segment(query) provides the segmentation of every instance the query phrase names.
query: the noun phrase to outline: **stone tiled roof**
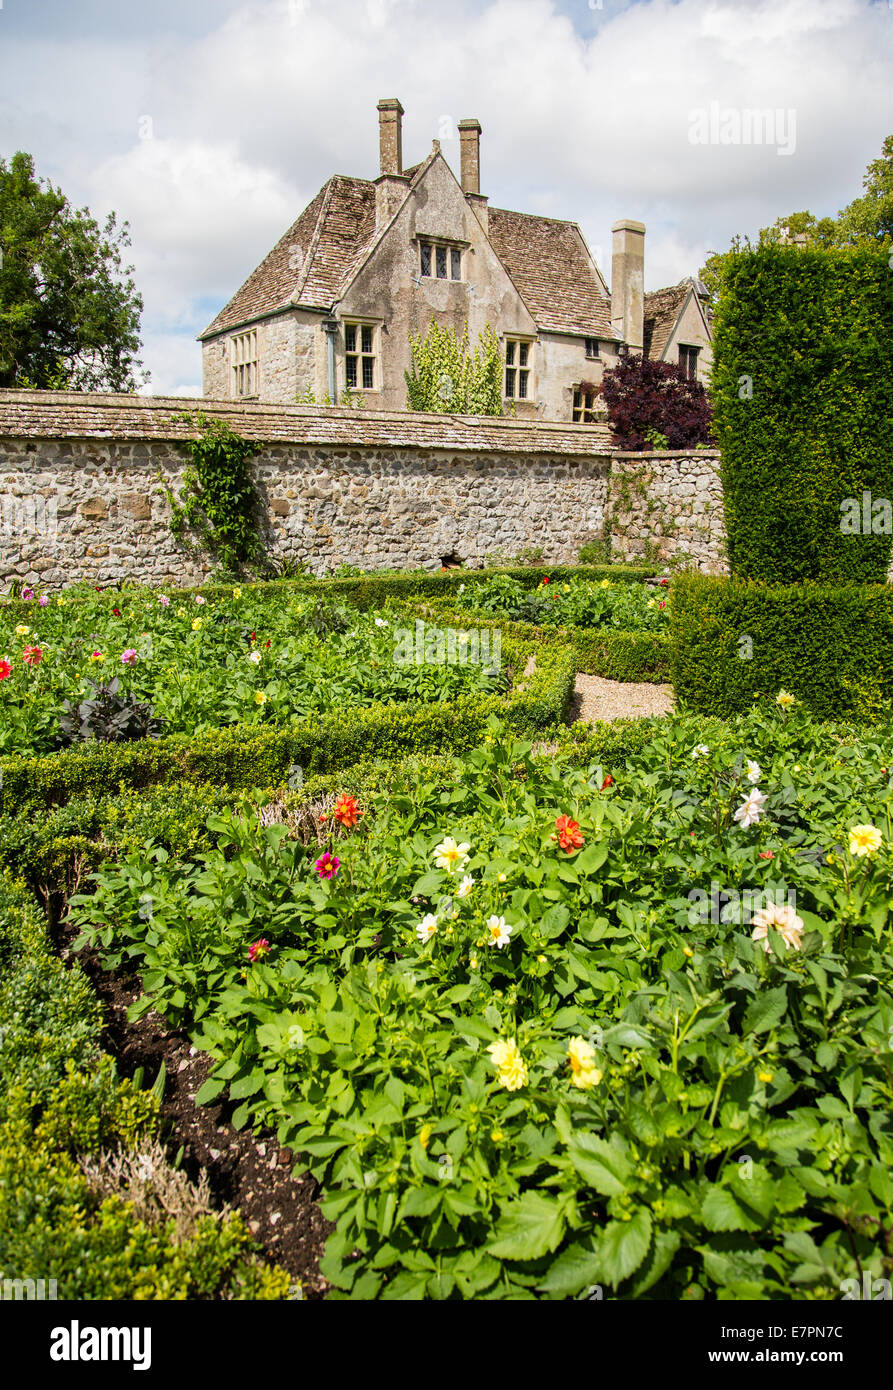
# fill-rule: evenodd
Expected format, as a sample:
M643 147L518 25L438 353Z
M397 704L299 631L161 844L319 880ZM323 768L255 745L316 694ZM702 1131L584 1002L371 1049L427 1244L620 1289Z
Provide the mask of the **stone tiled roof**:
M469 417L302 406L265 405L231 401L123 395L0 390L0 438L97 439L129 441L186 440L195 433L187 423L173 418L185 410L198 410L225 421L243 437L266 443L352 447L373 446L466 452L494 452L581 456L610 453L610 431L605 427L486 417Z
M606 295L577 223L491 207L488 216L490 240L541 330L573 333L613 340L618 337L611 325L610 302Z
M653 360L661 359L691 287L687 282L683 284L646 293L644 297L644 353L647 358Z
M200 337L211 337L293 304L326 312L340 298L376 239L374 182L335 175L323 188ZM493 246L540 329L617 339L611 325L610 302L576 223L493 208L489 210L489 236ZM405 172L412 186L422 175L436 154L436 150L423 161Z
M330 308L375 237L375 185L369 181L341 176L332 177L200 337L212 336L294 303L324 311Z

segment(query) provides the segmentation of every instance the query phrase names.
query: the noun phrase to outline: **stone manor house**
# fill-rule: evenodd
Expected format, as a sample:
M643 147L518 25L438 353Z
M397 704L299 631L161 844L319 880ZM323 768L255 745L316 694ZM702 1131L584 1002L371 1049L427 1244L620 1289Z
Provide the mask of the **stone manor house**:
M410 367L410 338L424 334L431 319L460 332L467 321L472 347L488 322L498 334L505 358L504 396L519 418L588 423L599 413L598 389L604 369L615 364L621 344L656 359L680 363L689 375L707 379L711 361L711 331L705 291L695 279L648 294L644 293L644 224L626 218L614 224L610 290L575 222L490 207L480 188L480 123L472 118L460 122L460 179L458 183L436 140L428 157L408 170L402 166L402 106L396 98L379 101L380 175L374 180L334 175L202 335L204 397L291 403L299 396L336 402L347 388L374 409L403 410L407 401L404 371Z

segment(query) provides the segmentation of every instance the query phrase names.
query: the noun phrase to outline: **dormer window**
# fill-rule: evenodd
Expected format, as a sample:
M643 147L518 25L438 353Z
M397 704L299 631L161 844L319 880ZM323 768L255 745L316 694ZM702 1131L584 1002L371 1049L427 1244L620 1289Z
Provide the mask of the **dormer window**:
M460 249L430 241L421 241L420 246L420 276L457 281L462 279L462 254Z

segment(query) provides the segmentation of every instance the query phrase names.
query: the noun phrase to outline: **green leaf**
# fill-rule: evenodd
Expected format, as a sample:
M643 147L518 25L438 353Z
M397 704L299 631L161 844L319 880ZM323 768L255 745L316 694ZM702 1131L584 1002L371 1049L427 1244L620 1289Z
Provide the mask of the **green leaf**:
M496 1232L495 1238L487 1247L492 1255L503 1259L520 1260L536 1259L555 1249L563 1237L566 1219L557 1200L545 1197L528 1190L515 1202L504 1208Z
M571 917L570 909L564 904L555 904L547 910L541 919L539 926L544 936L549 940L560 936L567 926Z
M592 1134L583 1132L574 1134L568 1147L568 1154L575 1169L589 1186L602 1195L615 1196L625 1192L633 1171L632 1166L616 1139L610 1143Z
M615 1287L641 1266L648 1253L651 1241L652 1222L650 1214L645 1208L640 1208L629 1221L613 1221L609 1223L599 1244L600 1265L603 1277Z
M761 1033L769 1030L781 1021L787 1010L787 991L784 985L759 994L751 1003L745 1013L742 1028L744 1033Z
M608 857L609 847L605 841L598 841L588 845L574 860L575 866L581 874L588 875L594 874L604 863Z
M677 1231L659 1230L654 1232L654 1240L649 1258L629 1294L632 1299L638 1298L657 1283L669 1267L682 1239Z
M563 1250L550 1267L546 1276L538 1286L541 1291L556 1298L570 1298L585 1288L598 1283L600 1266L598 1254L591 1249L579 1243L574 1243Z
M243 1099L256 1094L263 1089L266 1077L264 1071L256 1068L246 1075L238 1078L230 1084L230 1097L235 1100Z
M702 1219L707 1230L716 1232L760 1229L760 1223L746 1213L732 1192L721 1185L714 1184L709 1189L702 1203L701 1211Z
M195 1099L196 1106L206 1104L216 1099L225 1088L226 1084L222 1079L212 1077L207 1079L196 1094Z
M417 879L412 889L410 897L428 897L439 892L443 886L444 878L442 872L436 870L428 872Z

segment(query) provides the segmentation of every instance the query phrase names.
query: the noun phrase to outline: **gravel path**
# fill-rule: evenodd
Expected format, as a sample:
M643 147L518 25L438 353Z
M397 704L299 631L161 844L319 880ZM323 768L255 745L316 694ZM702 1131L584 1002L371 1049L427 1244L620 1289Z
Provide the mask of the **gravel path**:
M668 714L673 709L673 690L670 684L659 684L611 681L594 675L577 673L571 711L571 721L610 721L615 719Z

